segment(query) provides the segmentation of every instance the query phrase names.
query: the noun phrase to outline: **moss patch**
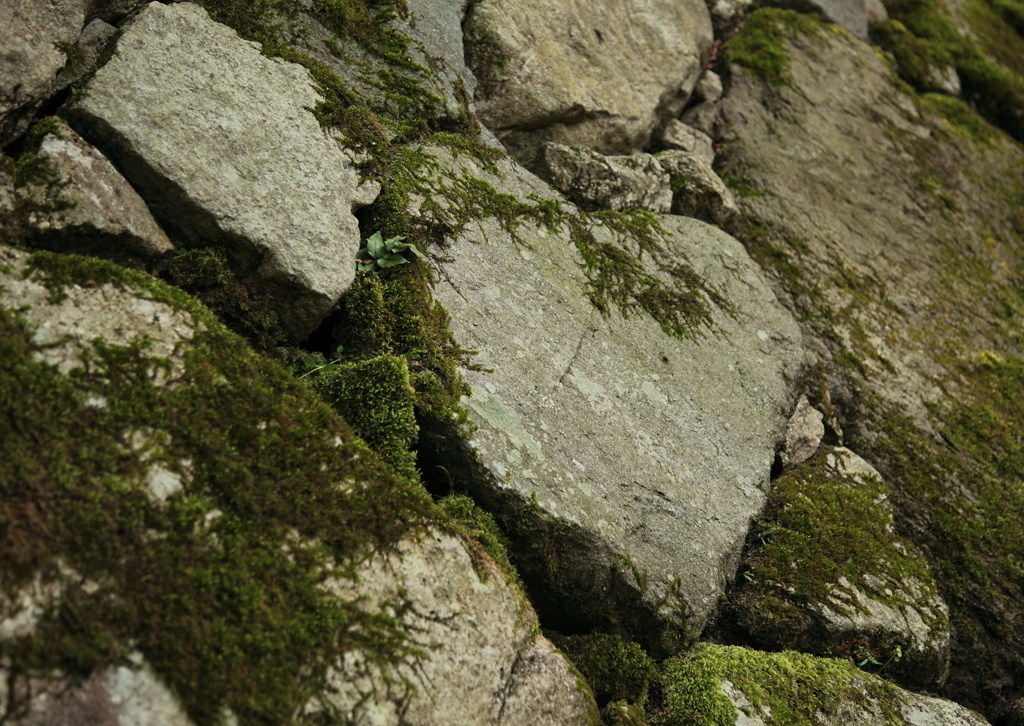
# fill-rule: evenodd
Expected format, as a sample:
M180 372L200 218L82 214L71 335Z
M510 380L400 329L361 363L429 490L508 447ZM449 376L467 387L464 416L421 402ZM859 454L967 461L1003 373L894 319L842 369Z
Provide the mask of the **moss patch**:
M740 714L721 688L722 681L729 681L746 696L758 716L769 726L810 726L819 722L816 712L835 712L840 704L847 700L859 705L869 698L875 702L888 723L902 723L892 702L897 690L883 681L865 675L847 661L817 658L799 653L764 653L738 647L698 644L688 655L667 661L663 667L664 708L650 719L651 726L681 726L695 724L734 726Z
M398 618L408 604L396 601L373 613L324 593L328 577L353 578L355 564L375 549L386 548L436 518L426 493L394 476L337 415L278 367L257 357L207 311L175 289L99 261L39 253L30 267L55 289L70 282L87 287L107 281L143 290L142 294L190 312L202 327L184 348L184 371L171 386L156 387L149 371L169 364L148 354L145 343L114 347L95 341L82 366L66 377L33 358L32 331L10 310L0 312L1 401L0 476L0 584L5 592L17 592L37 575L63 588L63 597L46 607L33 636L3 641L3 654L16 679L62 673L78 679L139 649L182 700L196 724L219 724L225 705L244 723L288 723L302 704L324 690L326 671L356 649L383 667L423 655ZM162 504L146 494L142 482L155 465L178 475L184 488Z
M591 687L598 705L603 706L613 701L627 701L641 706L646 702L649 683L656 670L654 662L640 646L613 634L593 633L594 634L561 636L553 633L549 638L566 654L587 680Z
M773 87L792 86L792 78L790 74L790 56L785 46L787 38L793 38L798 34L813 38L821 37L823 25L811 17L794 11L774 8L761 8L750 14L739 32L722 45L725 61L745 67Z

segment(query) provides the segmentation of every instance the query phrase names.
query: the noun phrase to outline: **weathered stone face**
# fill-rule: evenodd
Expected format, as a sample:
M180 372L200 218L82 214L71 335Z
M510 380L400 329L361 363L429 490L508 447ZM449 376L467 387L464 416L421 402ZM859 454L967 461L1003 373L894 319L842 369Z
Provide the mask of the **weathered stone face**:
M330 309L351 282L360 236L352 210L375 199L379 186L361 183L352 158L322 131L311 111L320 99L305 68L267 58L227 27L211 21L204 10L190 3L167 5L153 3L137 16L119 40L114 57L95 76L71 114L77 131L105 152L146 199L154 214L190 246L221 245L275 294L278 312L291 338L301 340Z
M515 238L495 220L483 219L452 240L436 296L450 310L456 339L480 353L475 362L493 372L466 371L474 395L466 401L479 428L472 442L483 466L472 492L496 512L515 512L527 581L536 580L549 617L567 624L616 622L661 654L675 650L700 629L734 571L750 518L762 508L774 451L791 405L791 383L803 356L795 322L780 308L739 243L719 230L692 220L664 216L656 218L665 228L663 262L688 265L723 297L732 312L713 306L713 328L692 341L672 338L641 311L625 320L616 311L603 318L587 300L588 283L566 228L558 233L529 226ZM551 196L537 179L508 163L500 165L503 177L489 175L464 157L453 165L449 158L437 173L442 180L468 173L526 201L529 194ZM601 241L629 246L596 228Z
M484 0L472 6L465 24L468 62L479 83L476 98L480 117L517 159L532 169L541 143L548 141L589 147L603 154L625 154L641 150L659 124L679 114L699 78L712 43L710 17L702 1L641 0L597 2L581 0L553 3L530 0L503 2Z
M0 8L0 27L4 28L0 43L0 148L5 147L25 131L34 113L55 89L57 74L66 62L66 54L60 48L73 46L85 22L87 0L6 0Z

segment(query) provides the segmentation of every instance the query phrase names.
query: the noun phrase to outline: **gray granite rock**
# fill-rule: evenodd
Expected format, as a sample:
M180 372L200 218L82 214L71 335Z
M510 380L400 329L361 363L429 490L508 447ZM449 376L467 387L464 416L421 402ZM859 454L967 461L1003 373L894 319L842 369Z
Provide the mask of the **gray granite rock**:
M607 155L632 153L643 149L658 125L680 113L703 69L712 44L712 29L707 9L700 0L599 0L574 0L553 4L541 0L483 1L472 4L465 23L467 60L478 81L476 100L480 117L519 161L532 168L537 161L540 145L546 141L585 146Z
M105 157L62 123L56 133L47 134L39 146L38 157L47 164L52 175L52 182L45 187L30 185L19 192L36 203L29 207L27 226L31 244L55 250L97 255L118 260L157 257L173 249L171 242L153 218L143 200Z
M824 418L822 413L810 405L806 396L801 396L786 428L784 443L780 455L783 466L792 466L803 462L810 458L817 450L825 433Z
M660 136L660 142L666 149L684 151L696 156L709 167L713 164L715 155L712 139L704 132L688 126L680 121L673 119L668 122Z
M696 154L676 150L658 153L654 156L670 177L673 194L672 213L696 218L732 230L739 217L739 210L731 192L707 161Z
M95 75L71 112L72 123L84 137L103 151L142 194L157 218L190 246L221 245L244 271L252 274L271 291L279 315L292 340L300 340L314 328L352 281L360 234L352 210L373 200L380 188L374 183L362 183L351 156L321 130L311 111L319 98L304 67L262 57L256 44L241 40L235 32L209 19L206 11L191 3L168 5L153 3L136 16L120 38L113 58Z
M622 626L660 655L674 651L699 631L734 572L749 521L765 501L769 472L791 397L790 380L800 367L802 352L794 321L781 309L741 245L723 232L693 220L660 216L665 231L659 261L687 266L728 301L729 310L712 306L713 331L692 341L670 337L646 314L601 316L588 301L588 281L566 227L555 233L522 221L517 239L495 218L483 218L452 238L436 296L452 314L452 328L461 345L481 351L475 362L490 371L465 371L474 395L466 401L478 430L471 444L482 465L467 464L474 494L486 507L512 517L525 578L541 583L534 592L554 620ZM502 162L499 175L488 174L466 156L455 161L443 150L435 150L441 160L433 183L438 193L466 173L524 201L550 199L553 191L514 164ZM580 218L601 240L637 257L636 239L613 236L595 219Z
M5 0L0 6L0 82L0 148L5 147L25 131L33 115L46 99L56 90L57 75L67 60L67 51L77 40L85 22L87 0Z
M792 9L796 11L820 15L823 20L841 26L857 38L866 41L868 36L868 18L865 0L771 0L767 5Z
M724 91L721 77L715 72L707 69L700 78L694 89L694 97L700 101L712 103L719 100L722 96Z
M646 154L615 156L604 156L585 147L575 147L549 142L544 144L538 174L582 208L593 211L600 209L623 210L641 209L663 213L669 212L672 205L672 194L669 184L669 176L653 156Z

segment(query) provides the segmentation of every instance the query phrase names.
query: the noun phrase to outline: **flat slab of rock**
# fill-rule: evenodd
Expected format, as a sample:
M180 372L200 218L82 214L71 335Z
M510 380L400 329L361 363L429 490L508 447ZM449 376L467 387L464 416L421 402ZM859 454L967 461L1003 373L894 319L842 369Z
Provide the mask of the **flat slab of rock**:
M552 4L539 0L483 0L472 5L465 24L467 60L479 83L476 98L479 116L516 158L532 169L540 145L545 141L587 146L603 154L626 154L642 149L659 123L679 115L700 75L713 39L709 13L702 0L574 0Z
M171 242L153 218L143 200L106 158L63 123L58 130L44 136L37 156L46 163L53 176L53 183L47 188L30 188L25 192L38 199L40 211L30 212L28 221L32 236L32 244L58 250L97 255L116 259L157 257L173 249Z
M72 124L87 139L102 150L143 195L156 217L190 246L223 245L239 264L261 279L278 300L277 311L293 339L302 339L338 299L354 278L354 255L361 242L353 209L374 200L376 185L362 185L350 155L322 131L310 110L319 100L307 71L300 66L265 58L255 44L241 40L234 31L209 19L206 11L191 3L167 5L152 2L125 29L112 59L95 75L72 112Z
M695 341L672 339L647 315L601 317L587 299L588 283L569 235L526 226L517 242L496 218L480 220L452 240L443 277L434 294L452 314L452 330L462 345L481 351L475 361L493 372L466 371L474 395L466 401L478 430L472 444L484 465L472 495L516 527L524 576L544 583L530 592L546 599L544 616L575 622L618 623L658 653L670 652L700 630L735 569L749 522L765 501L769 471L791 402L790 381L803 358L796 324L777 302L739 242L718 230L696 221L663 216L665 259L688 264L734 306L733 313L713 309L714 331ZM440 181L471 174L522 200L551 197L551 190L515 164L501 163L502 177L485 173L467 158L441 163Z
M88 3L84 0L5 0L0 6L0 67L0 148L5 147L25 131L34 113L56 87L57 75L68 58L61 47L70 47L75 43L84 25Z

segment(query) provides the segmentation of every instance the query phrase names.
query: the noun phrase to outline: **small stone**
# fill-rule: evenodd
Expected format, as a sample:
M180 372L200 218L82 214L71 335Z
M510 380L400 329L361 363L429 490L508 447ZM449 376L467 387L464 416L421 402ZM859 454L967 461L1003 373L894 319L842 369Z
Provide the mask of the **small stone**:
M696 155L709 166L713 164L715 155L712 139L705 133L689 126L678 120L670 120L662 133L660 141L667 149L684 151Z
M672 194L669 184L669 176L653 156L646 154L615 156L604 156L583 146L570 146L548 142L542 149L542 163L538 173L578 205L589 210L609 209L616 210L644 209L660 213L668 212L672 203Z
M655 157L670 176L673 193L672 213L695 218L721 226L728 231L733 228L739 218L739 210L730 190L707 162L697 155L682 151L673 150L660 153Z
M719 100L722 96L724 91L721 77L715 72L710 70L706 70L698 82L694 90L694 97L701 101L711 103Z
M825 432L822 413L811 406L806 396L802 394L786 428L784 448L779 454L785 466L792 466L806 461L816 452Z

